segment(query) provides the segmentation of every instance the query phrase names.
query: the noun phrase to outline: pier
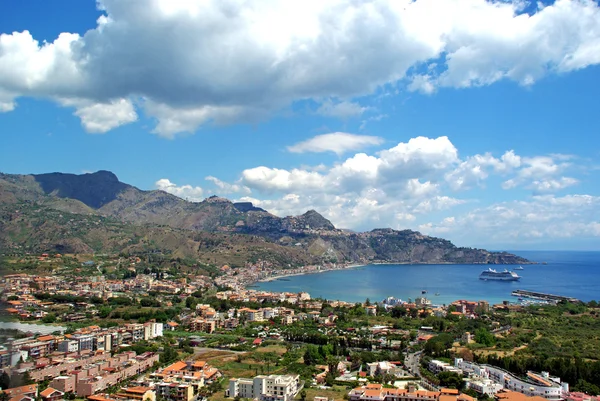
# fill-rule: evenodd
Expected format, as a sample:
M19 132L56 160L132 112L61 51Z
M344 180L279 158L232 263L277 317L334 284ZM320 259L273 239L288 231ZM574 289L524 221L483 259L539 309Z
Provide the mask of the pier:
M580 300L572 297L569 297L538 292L525 290L519 290L521 289L512 291L511 295L519 297L542 300L553 301L557 302L561 301L565 301L575 303L580 302Z

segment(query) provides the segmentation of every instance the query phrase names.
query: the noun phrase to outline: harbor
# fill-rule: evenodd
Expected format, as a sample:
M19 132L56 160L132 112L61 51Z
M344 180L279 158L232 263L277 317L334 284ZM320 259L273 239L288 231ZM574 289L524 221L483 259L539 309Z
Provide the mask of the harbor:
M576 303L581 301L575 298L539 292L524 290L517 289L517 290L512 291L511 295L516 297L533 299L557 302L564 301Z

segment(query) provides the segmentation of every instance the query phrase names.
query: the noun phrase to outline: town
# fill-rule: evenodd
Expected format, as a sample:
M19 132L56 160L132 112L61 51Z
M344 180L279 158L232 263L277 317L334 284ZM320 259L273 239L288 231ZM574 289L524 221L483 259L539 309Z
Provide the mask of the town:
M247 286L258 280L281 275L282 271L260 261L242 270L223 265L204 275L175 270L153 272L140 256L129 256L102 263L97 260L71 262L71 268L55 268L51 274L16 273L4 275L1 282L3 323L0 332L1 397L11 401L88 399L93 401L142 400L196 401L203 399L313 400L393 401L466 401L495 399L499 401L589 401L598 400L594 375L598 373L598 362L585 368L589 372L572 383L558 377L554 365L528 362L511 369L510 355L527 348L544 332L532 333L524 317L554 313L555 308L598 321L597 304L518 305L506 302L494 306L480 300L457 300L448 305L434 305L425 295L406 301L391 297L358 303L312 298L308 292L290 293L265 292ZM62 266L63 255L36 255L36 265ZM288 270L283 274L302 274L344 266L314 266ZM588 357L598 349L588 349Z

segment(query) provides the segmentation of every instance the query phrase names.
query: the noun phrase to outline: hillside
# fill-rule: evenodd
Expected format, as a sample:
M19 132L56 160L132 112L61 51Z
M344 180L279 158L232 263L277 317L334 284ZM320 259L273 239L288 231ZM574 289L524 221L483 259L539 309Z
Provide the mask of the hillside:
M242 264L247 261L268 260L282 267L310 263L327 262L468 263L529 263L524 259L510 254L458 247L446 240L428 236L409 230L378 229L363 233L353 233L336 229L332 223L313 209L299 216L277 217L247 202L237 204L221 197L210 197L201 202L189 202L162 191L143 191L121 182L110 172L100 171L96 173L79 175L56 173L36 175L14 175L0 174L0 247L9 252L38 251L55 251L64 253L119 252L136 252L150 249L172 255L202 259L214 263Z

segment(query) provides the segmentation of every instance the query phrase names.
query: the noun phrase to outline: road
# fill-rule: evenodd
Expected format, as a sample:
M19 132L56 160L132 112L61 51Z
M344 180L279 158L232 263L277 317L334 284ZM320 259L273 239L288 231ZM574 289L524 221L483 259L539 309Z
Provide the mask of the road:
M420 367L421 351L414 353L408 353L405 360L405 365L409 372L413 374L415 376L420 376Z

